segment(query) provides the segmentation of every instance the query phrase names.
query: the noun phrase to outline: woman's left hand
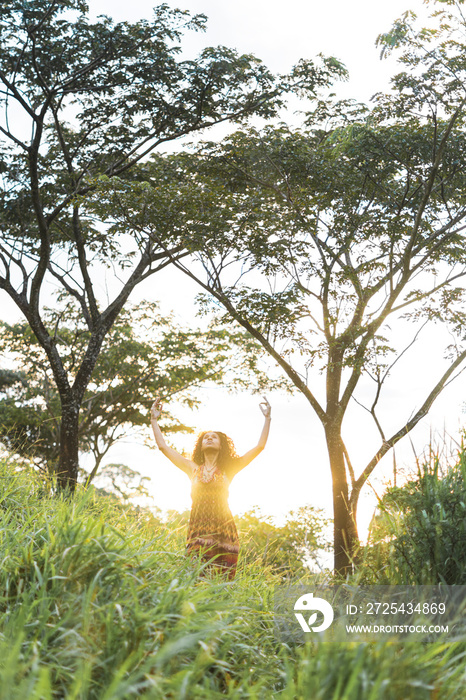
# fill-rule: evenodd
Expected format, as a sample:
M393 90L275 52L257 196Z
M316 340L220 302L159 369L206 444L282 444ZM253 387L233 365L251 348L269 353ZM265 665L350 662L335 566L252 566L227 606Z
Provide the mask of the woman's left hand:
M266 397L263 397L264 401L259 404L259 406L262 412L266 419L270 419L271 417L271 406L268 401Z

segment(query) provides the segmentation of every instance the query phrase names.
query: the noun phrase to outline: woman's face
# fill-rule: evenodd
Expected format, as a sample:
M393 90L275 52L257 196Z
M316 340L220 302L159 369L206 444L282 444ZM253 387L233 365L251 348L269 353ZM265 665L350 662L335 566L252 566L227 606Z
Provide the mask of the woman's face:
M219 435L215 432L206 432L202 440L202 451L210 450L219 451L221 446L220 439Z

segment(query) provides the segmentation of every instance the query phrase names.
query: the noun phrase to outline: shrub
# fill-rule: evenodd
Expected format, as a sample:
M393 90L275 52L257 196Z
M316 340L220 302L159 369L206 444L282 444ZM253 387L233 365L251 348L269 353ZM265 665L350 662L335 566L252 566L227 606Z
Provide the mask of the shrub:
M383 497L374 520L369 545L365 553L366 568L378 582L409 584L429 584L442 583L452 585L466 584L466 448L463 437L453 466L443 466L439 451L430 447L426 458L418 466L418 477L402 487L390 488Z

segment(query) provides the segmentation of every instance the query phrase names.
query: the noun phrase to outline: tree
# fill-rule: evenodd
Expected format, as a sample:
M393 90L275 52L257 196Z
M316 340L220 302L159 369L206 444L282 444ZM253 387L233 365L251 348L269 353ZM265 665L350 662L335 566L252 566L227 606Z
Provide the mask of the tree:
M115 496L117 500L125 505L129 504L132 498L137 497L149 497L150 494L145 485L144 482L149 480L149 477L142 477L139 472L128 467L127 465L119 463L106 464L99 475L107 488L97 489L97 492L102 495Z
M342 74L341 65L326 61L320 69L303 60L289 76L274 78L257 58L223 47L205 49L195 61L178 58L183 32L204 29L206 17L160 5L155 8L153 21L115 23L105 15L91 23L85 0L14 0L2 5L0 13L0 80L2 103L0 162L2 178L0 223L3 233L0 249L0 286L19 308L47 356L60 399L60 447L58 475L61 486L73 490L78 471L79 412L104 340L135 287L187 252L175 235L167 253L149 236L141 234L114 236L86 207L101 178L125 178L134 166L159 146L229 120L243 121L250 115L273 117L287 91L298 90L311 94L332 75ZM41 314L41 300L51 283L75 298L90 332L86 353L71 375L65 367L57 340L61 328L50 328ZM98 290L106 268L115 272L107 300ZM178 229L169 206L162 214L167 228Z
M312 506L302 506L296 511L290 511L287 515L286 522L281 526L273 525L270 516L263 516L256 509L252 509L236 519L241 545L241 561L246 564L258 562L285 577L296 579L309 573L309 562L316 564L320 552L328 548L329 544L324 535L324 531L329 522L324 518L320 509L316 509Z
M333 485L335 570L344 574L352 567L358 549L357 510L360 491L384 455L425 417L439 394L464 366L466 321L463 283L466 273L466 153L465 149L466 47L463 42L464 18L445 12L431 30L416 30L409 13L379 40L384 52L404 46L400 60L409 69L393 77L391 94L379 94L371 108L348 100L322 99L308 115L301 130L284 126L239 131L221 143L205 144L200 151L169 157L165 167L186 203L178 208L192 229L189 245L194 259L172 260L173 264L201 285L215 305L249 332L278 363L296 388L305 396L324 429ZM395 429L382 426L379 408L394 365L406 356L426 323L445 323L456 340L447 349L447 365L433 377L420 406L408 406L409 386ZM380 436L380 444L367 464L354 464L343 438L344 422L353 400L363 404ZM147 230L164 246L165 229L157 214L158 191L146 191L148 214ZM396 319L408 319L417 324L407 347L399 346L391 329ZM319 377L313 369L325 374L324 399L320 398ZM367 378L373 383L372 398L361 392ZM161 165L154 161L154 173Z
M92 481L109 449L130 431L144 437L149 423L150 408L155 396L178 397L179 403L192 407L197 405L196 389L207 381L226 382L231 390L246 386L262 390L267 377L257 364L257 355L248 336L223 329L185 330L176 325L171 317L162 317L155 303L144 302L123 310L104 339L93 373L82 400L78 429L80 452L92 455L95 463L86 478L88 484ZM0 370L0 438L9 450L34 460L37 466L52 476L56 473L60 452L60 398L45 351L27 323L23 322L14 325L0 324L0 351L7 351L20 361L21 370ZM64 368L71 375L81 363L86 352L91 334L74 303L69 301L60 308L43 310L43 317L48 327L57 329L56 341ZM164 432L193 431L164 411Z

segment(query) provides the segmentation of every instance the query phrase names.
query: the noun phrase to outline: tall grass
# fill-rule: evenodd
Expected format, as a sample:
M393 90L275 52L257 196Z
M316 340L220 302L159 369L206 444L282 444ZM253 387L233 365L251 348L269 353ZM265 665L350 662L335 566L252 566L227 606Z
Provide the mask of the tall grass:
M466 446L463 435L454 454L449 456L446 451L446 445L435 445L432 441L422 456L416 459L416 475L401 487L391 488L383 496L372 529L369 546L366 550L362 574L368 579L378 583L466 585Z
M122 508L79 489L72 500L47 496L33 472L16 471L12 465L2 462L0 468L0 700L118 700L171 698L209 700L220 698L347 700L428 700L459 700L464 697L465 643L408 646L364 644L346 646L283 644L273 634L273 591L280 577L254 563L240 564L235 582L228 583L213 574L200 576L202 565L184 556L184 531L171 529L145 514Z

